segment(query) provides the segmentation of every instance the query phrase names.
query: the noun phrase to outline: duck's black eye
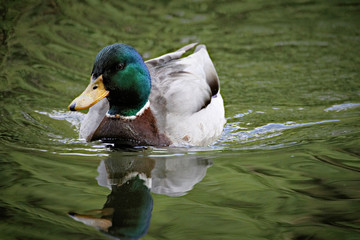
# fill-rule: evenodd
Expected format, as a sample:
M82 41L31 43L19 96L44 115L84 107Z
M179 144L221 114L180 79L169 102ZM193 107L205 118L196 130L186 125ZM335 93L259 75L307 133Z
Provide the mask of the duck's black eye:
M123 70L125 67L125 63L120 63L116 66L117 70Z

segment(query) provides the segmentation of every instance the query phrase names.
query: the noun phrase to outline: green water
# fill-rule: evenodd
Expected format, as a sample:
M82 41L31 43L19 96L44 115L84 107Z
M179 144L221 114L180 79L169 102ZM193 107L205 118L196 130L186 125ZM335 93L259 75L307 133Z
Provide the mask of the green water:
M178 188L169 193L153 188L150 196L137 210L153 208L148 232L143 239L360 239L360 3L354 0L313 1L309 0L277 1L145 1L37 1L0 1L1 46L0 85L1 104L0 118L0 239L109 239L107 235L68 216L69 211L84 213L94 209L102 209L112 191L98 179L101 166L115 163L115 175L124 170L124 163L139 165L151 171L153 185L168 181ZM223 136L212 147L187 149L155 148L113 150L98 142L86 143L78 139L79 124L85 113L67 112L66 107L87 85L95 56L100 49L115 42L123 42L132 45L147 59L175 50L190 42L200 42L206 44L220 77L222 94L225 104L227 123ZM127 194L123 194L119 204L126 201Z

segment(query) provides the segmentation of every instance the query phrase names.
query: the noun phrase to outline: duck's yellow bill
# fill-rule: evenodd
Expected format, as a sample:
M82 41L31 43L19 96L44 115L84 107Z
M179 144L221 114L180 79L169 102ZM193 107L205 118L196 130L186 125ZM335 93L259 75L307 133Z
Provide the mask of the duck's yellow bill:
M81 95L74 99L68 107L69 110L74 111L86 109L92 106L98 102L109 94L109 91L106 90L104 85L102 75L101 75L94 81L93 82L90 78L90 83L85 90Z

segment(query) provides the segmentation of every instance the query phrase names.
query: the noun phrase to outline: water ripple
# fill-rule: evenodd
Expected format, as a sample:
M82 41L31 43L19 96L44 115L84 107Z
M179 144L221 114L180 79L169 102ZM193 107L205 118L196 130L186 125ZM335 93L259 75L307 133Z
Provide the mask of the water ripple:
M234 122L226 124L224 132L225 132L219 142L224 143L233 142L244 143L253 142L266 139L273 138L279 136L283 134L285 130L287 130L327 123L336 122L340 120L324 120L322 121L302 123L298 123L290 121L283 123L268 123L262 126L255 128L251 130L243 131L244 127L241 127L242 122ZM274 148L276 146L275 148L283 147L288 144L282 143L280 144L272 145L271 148ZM296 144L293 141L291 145ZM266 147L266 145L262 145L262 147ZM237 118L236 116L232 118Z
M53 119L58 120L65 120L70 123L78 130L80 129L80 127L81 123L85 116L86 115L80 112L61 111L63 110L57 111L59 110L54 110L50 113L41 111L35 110L35 112L40 114L45 115Z
M360 106L360 103L343 103L345 104L340 104L334 105L328 108L324 109L325 112L334 111L338 112L350 109L356 108Z

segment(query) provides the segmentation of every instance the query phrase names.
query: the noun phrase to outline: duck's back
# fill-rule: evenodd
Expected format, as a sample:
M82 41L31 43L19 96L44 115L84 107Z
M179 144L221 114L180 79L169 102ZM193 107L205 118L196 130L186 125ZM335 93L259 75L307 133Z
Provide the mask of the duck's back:
M176 51L145 62L150 72L152 80L152 88L150 96L150 107L156 119L159 130L167 136L175 146L183 145L200 146L209 145L221 135L225 122L223 100L220 94L220 83L214 66L204 45L198 45L193 54L183 58L180 58L185 52L195 47L197 44L190 44Z

